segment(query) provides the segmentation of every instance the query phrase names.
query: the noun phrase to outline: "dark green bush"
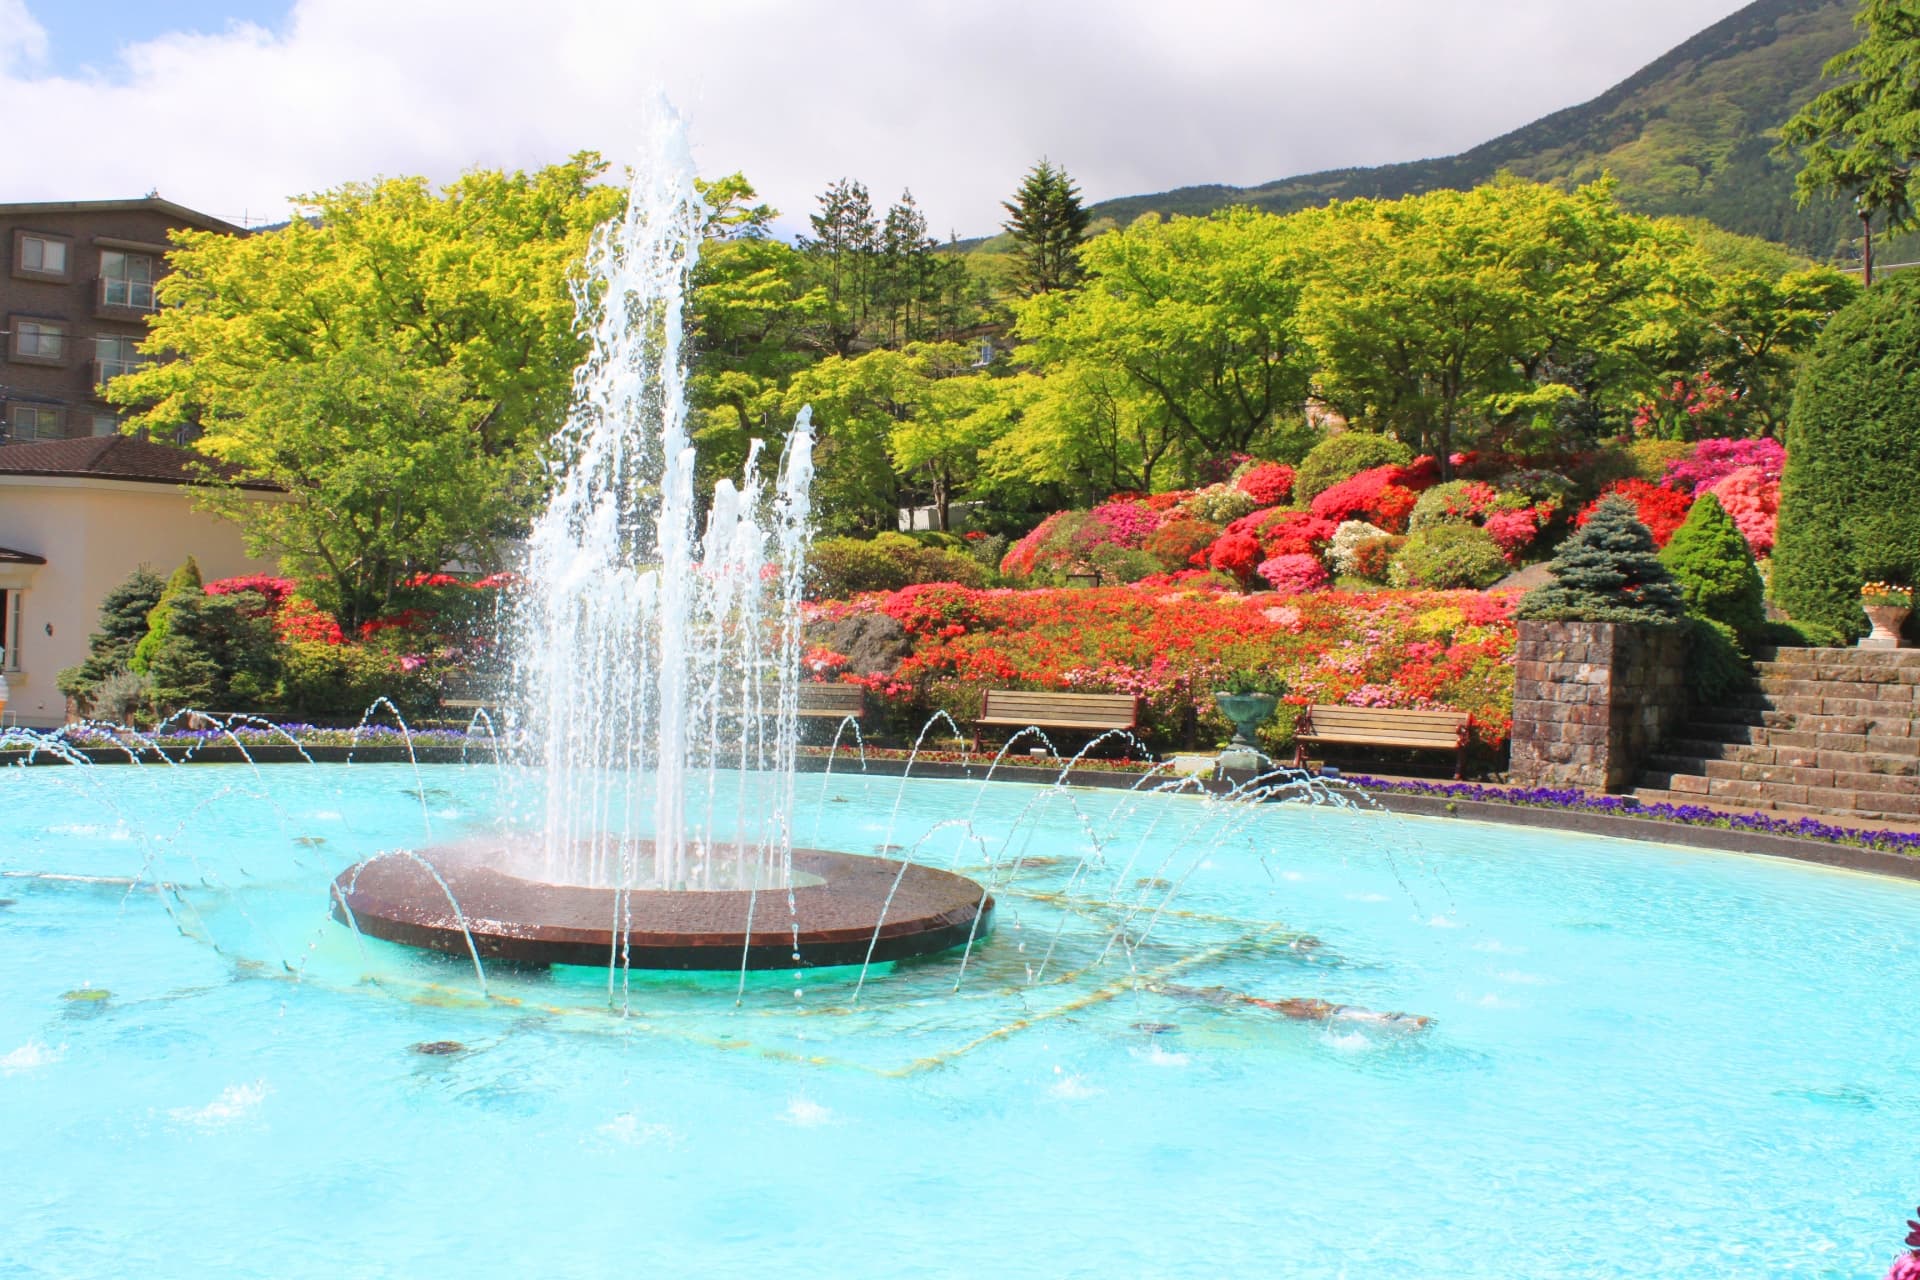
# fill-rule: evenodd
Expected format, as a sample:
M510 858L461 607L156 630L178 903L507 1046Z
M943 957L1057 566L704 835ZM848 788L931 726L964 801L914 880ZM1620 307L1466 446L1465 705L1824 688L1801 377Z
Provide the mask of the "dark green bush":
M1396 586L1437 589L1488 587L1512 570L1489 533L1477 526L1458 524L1438 524L1409 535L1394 557L1388 574Z
M1838 630L1819 623L1788 621L1769 621L1761 630L1757 643L1763 646L1786 647L1834 647L1844 645L1847 639Z
M1864 294L1830 320L1797 384L1786 438L1787 464L1783 479L1771 584L1773 599L1798 622L1818 624L1852 639L1868 629L1857 592L1865 580L1920 583L1920 274L1895 276Z
M1692 700L1697 703L1712 703L1752 684L1752 670L1748 657L1733 628L1713 618L1695 615L1688 619L1689 637L1687 656L1687 680Z
M808 555L806 594L810 600L841 599L863 592L899 589L910 584L934 582L952 582L976 588L985 584L987 571L970 554L922 544L911 536L890 532L868 540L842 537L819 539Z
M281 650L284 664L284 702L287 710L301 717L356 721L382 696L391 699L409 719L433 712L438 706L440 673L425 666L407 672L398 654L374 645L331 645L314 640L289 643Z
M1765 625L1764 588L1748 543L1714 495L1708 493L1697 500L1659 558L1679 586L1689 615L1725 624L1744 646L1757 642Z
M1329 487L1361 472L1383 465L1404 465L1411 461L1412 455L1407 446L1392 437L1360 432L1346 432L1327 438L1308 452L1297 468L1295 487L1295 501L1306 503Z
M1515 617L1551 621L1586 621L1676 625L1686 616L1682 594L1658 556L1650 532L1639 520L1632 501L1612 495L1598 503L1587 523L1561 545L1550 564L1551 581L1524 596Z
M200 590L203 584L200 571L195 559L190 555L170 576L160 598L149 613L147 631L136 644L128 661L129 668L137 674L147 674L151 663L165 641L171 626L171 613L173 600L184 592Z
M266 599L253 591L211 596L195 588L175 593L170 604L170 622L162 642L149 663L152 702L161 715L188 708L209 711L278 711L282 695L281 660Z
M96 706L96 693L107 681L114 680L118 691L126 682L115 679L123 672L127 672L135 647L149 630L148 617L164 594L165 582L144 564L103 598L99 613L99 629L89 639L89 657L77 666L59 672L55 686L74 701L82 713L106 715L117 720L124 718L107 708ZM116 693L116 702L123 707L128 700Z

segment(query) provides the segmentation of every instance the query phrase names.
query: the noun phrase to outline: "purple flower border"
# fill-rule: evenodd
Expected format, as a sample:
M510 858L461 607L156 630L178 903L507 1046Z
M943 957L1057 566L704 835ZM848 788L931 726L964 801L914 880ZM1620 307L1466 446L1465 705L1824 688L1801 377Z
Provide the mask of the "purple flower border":
M1848 827L1810 817L1789 819L1760 812L1729 812L1702 805L1641 802L1630 796L1596 795L1576 789L1511 787L1459 782L1420 782L1342 773L1343 779L1365 790L1514 806L1558 809L1758 833L1857 846L1913 856L1920 853L1920 832Z

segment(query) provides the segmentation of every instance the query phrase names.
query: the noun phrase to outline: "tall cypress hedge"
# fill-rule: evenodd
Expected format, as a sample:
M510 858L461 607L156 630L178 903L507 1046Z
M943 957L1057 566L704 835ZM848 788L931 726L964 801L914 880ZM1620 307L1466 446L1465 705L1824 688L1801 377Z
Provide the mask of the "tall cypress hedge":
M1852 638L1868 630L1857 592L1865 580L1920 584L1920 271L1882 282L1835 316L1826 327L1797 386L1787 434L1788 461L1783 480L1771 585L1773 600L1797 622L1824 625Z

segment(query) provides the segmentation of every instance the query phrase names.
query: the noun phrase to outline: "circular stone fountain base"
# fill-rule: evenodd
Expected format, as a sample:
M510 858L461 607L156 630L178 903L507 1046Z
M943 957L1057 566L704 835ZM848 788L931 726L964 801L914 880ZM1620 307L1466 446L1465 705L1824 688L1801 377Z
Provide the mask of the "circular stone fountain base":
M512 849L478 843L375 857L343 872L332 884L332 914L365 935L466 956L469 936L480 957L532 964L624 965L642 969L717 970L803 968L898 960L958 947L989 932L994 903L977 883L950 872L874 857L806 849L793 850L792 910L785 889L658 890L547 883L504 872L492 864L513 864Z

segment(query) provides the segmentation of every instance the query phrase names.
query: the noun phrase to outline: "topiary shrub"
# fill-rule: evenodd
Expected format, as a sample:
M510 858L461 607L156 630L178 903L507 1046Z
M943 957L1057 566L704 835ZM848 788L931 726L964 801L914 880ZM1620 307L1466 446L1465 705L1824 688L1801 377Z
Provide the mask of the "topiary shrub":
M1531 505L1524 496L1514 493L1503 493L1490 483L1477 480L1454 480L1439 484L1420 494L1412 510L1408 527L1412 533L1441 524L1468 524L1482 521L1491 513L1504 510L1514 510Z
M1361 544L1389 538L1389 531L1365 521L1349 520L1338 525L1329 547L1328 558L1335 572L1344 576L1357 576L1360 572L1356 562L1357 549Z
M1711 492L1698 497L1689 514L1658 557L1680 588L1688 614L1723 624L1745 645L1757 642L1765 625L1763 585L1746 538Z
M1385 583L1388 579L1394 557L1407 540L1405 536L1388 535L1360 540L1354 545L1346 572L1351 576L1368 582Z
M1631 500L1611 495L1595 505L1586 523L1563 543L1550 564L1551 581L1525 595L1516 612L1516 618L1555 621L1617 622L1667 626L1679 625L1686 613L1682 594L1658 556L1650 533L1637 517Z
M1195 556L1202 556L1223 531L1219 525L1194 518L1180 517L1168 521L1146 539L1143 549L1156 559L1163 571L1176 572L1193 566Z
M1747 654L1733 628L1712 618L1693 615L1686 620L1689 631L1686 666L1689 695L1695 703L1713 703L1752 684L1752 671Z
M1388 578L1395 586L1440 589L1489 587L1511 569L1496 543L1485 530L1473 525L1445 524L1429 527L1409 536L1392 559Z
M1796 387L1788 428L1771 581L1772 598L1797 621L1820 624L1852 639L1868 629L1857 592L1868 579L1910 584L1920 580L1920 392L1920 275L1903 275L1875 286L1833 317L1821 335Z
M925 544L905 534L889 533L867 540L844 537L818 539L809 551L806 578L806 593L809 600L843 599L862 592L895 590L918 583L948 581L972 587L985 585L986 570L971 554Z
M1392 437L1360 432L1347 432L1327 438L1309 451L1298 467L1295 478L1294 492L1298 501L1309 501L1334 484L1375 468L1390 465L1403 466L1412 462L1412 453L1405 445Z
M202 591L202 577L195 559L190 555L170 576L161 596L147 616L147 631L134 648L128 662L129 668L137 674L147 675L150 664L165 642L171 625L172 602L183 593Z

